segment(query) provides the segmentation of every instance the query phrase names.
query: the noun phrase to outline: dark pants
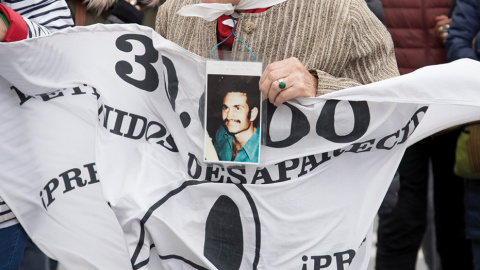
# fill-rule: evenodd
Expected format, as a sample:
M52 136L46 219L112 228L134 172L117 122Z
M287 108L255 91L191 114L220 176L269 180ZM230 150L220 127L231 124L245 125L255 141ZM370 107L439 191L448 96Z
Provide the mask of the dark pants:
M465 226L464 185L463 178L456 176L453 171L453 167L455 162L455 156L456 142L460 131L456 131L432 138L431 155L434 179L434 200L437 249L439 254L443 270L469 269L473 269L471 240L466 239Z
M20 224L17 224L6 228L0 229L0 270L18 270L24 251L25 244L27 236L26 232L24 230Z
M474 255L473 256L474 270L480 270L480 240L472 240L472 250Z
M428 194L428 162L431 157L433 170L435 222L437 247L443 270L468 270L473 269L470 243L465 237L464 209L463 200L463 180L453 174L456 139L459 132L451 132L431 138L427 138L409 147L406 151L398 170L400 175L400 185L397 202L390 212L386 211L379 212L379 225L377 233L378 241L377 245L376 270L415 270L417 255L422 241L426 226Z
M19 270L47 270L56 269L56 262L52 260L48 257L34 244L32 240L28 237L26 242L24 255L21 262Z

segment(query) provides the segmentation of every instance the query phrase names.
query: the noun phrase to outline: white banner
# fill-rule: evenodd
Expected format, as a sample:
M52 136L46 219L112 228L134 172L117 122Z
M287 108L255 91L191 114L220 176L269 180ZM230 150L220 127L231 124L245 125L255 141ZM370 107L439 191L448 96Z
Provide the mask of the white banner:
M186 51L163 38L150 29L131 25L99 25L66 30L48 37L0 45L0 74L4 79L0 80L0 195L10 206L35 242L49 255L57 259L69 269L172 269L367 269L370 254L371 224L407 146L440 130L459 124L480 119L480 78L471 71L480 69L480 63L469 60L425 68L411 74L318 97L294 100L278 108L264 103L266 142L261 147L261 166L206 165L203 161L204 127L205 59Z

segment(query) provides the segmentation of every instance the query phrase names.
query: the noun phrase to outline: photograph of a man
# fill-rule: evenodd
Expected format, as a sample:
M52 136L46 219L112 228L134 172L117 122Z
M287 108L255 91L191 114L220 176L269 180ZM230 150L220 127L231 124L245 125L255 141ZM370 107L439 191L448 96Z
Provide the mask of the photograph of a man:
M208 75L209 84L208 93L209 111L217 110L217 112L207 116L207 120L216 123L215 127L210 123L212 132L209 134L215 134L213 140L213 144L220 161L233 162L254 163L258 163L259 159L260 139L260 129L259 125L260 113L260 93L258 87L259 77L255 76L221 75Z

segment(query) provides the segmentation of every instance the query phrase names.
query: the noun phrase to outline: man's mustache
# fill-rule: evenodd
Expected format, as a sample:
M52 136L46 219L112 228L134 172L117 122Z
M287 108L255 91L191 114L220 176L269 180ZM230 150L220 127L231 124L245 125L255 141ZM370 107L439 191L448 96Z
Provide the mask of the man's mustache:
M240 123L241 121L237 119L226 119L225 118L224 123L227 124L227 122L233 122Z

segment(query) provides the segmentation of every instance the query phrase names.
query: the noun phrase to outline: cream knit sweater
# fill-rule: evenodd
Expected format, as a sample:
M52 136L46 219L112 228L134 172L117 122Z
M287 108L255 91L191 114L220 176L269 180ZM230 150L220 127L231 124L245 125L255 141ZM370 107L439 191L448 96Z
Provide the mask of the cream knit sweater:
M288 0L280 4L275 5L265 12L252 14L242 13L238 21L237 34L250 48L257 55L263 56L262 60L264 67L269 63L292 57L298 58L308 70L316 70L318 77L318 86L317 95L323 94L342 89L382 80L399 75L395 57L392 39L384 26L368 8L364 0ZM207 57L213 46L217 44L216 21L211 22L195 17L185 17L175 14L182 6L201 2L198 0L167 0L159 9L156 21L156 31L164 37L197 54ZM236 40L233 45L232 52L248 53L244 45Z

